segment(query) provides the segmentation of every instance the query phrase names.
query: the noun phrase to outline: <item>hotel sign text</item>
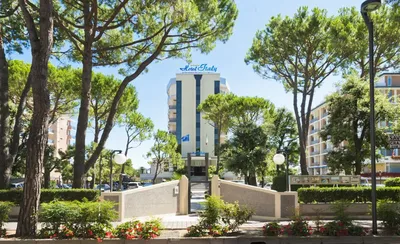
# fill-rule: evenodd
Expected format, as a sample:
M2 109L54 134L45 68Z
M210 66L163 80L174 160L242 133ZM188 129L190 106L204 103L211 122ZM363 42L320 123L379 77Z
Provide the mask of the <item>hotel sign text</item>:
M203 64L199 65L187 65L184 67L179 69L183 72L217 72L217 67L213 66L209 66L206 64Z

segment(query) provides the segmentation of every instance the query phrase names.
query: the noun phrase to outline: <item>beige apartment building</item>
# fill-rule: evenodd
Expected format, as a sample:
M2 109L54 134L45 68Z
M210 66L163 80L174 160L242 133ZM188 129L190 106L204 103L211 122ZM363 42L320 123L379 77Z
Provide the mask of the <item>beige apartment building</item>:
M307 143L307 162L309 173L312 175L324 175L328 173L327 158L327 154L333 147L329 139L325 141L322 140L319 133L329 122L329 113L327 103L323 103L313 108L311 112L309 132ZM400 102L400 73L383 73L378 79L375 85L375 90L387 95L388 99L394 104ZM377 164L377 172L388 173L400 173L400 163L399 150L397 149L393 150L381 149L380 153L382 157ZM385 126L390 125L391 122L378 122L378 126ZM364 167L364 173L369 173L369 167Z
M59 151L66 151L74 137L73 132L74 128L72 124L72 120L70 116L66 115L61 115L55 122L49 126L48 137L48 145L51 145L55 147L55 156L59 158ZM58 172L53 171L51 174L51 180L60 180L61 174Z

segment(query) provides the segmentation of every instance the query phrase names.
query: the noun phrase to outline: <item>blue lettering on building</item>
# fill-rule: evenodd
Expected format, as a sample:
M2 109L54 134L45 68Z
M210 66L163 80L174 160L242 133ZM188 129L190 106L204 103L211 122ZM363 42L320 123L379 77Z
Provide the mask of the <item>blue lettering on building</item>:
M217 67L213 66L209 66L206 64L203 64L199 65L187 65L184 67L179 69L183 72L217 72Z

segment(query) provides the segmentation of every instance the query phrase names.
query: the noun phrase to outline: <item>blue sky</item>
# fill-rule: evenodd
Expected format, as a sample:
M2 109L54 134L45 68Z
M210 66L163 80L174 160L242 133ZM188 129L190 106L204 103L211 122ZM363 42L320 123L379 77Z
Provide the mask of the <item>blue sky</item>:
M257 96L266 98L273 102L277 107L286 107L293 111L292 95L285 93L282 85L273 80L265 80L253 72L252 68L244 63L245 54L251 46L253 38L257 30L263 29L271 17L280 14L284 16L292 16L300 6L317 7L327 9L329 14L336 14L339 8L355 6L359 8L362 0L283 0L276 1L270 0L236 0L239 12L232 36L226 44L218 43L215 49L210 54L205 55L194 52L192 60L196 64L206 63L218 67L218 71L228 82L233 93L244 96ZM170 78L173 78L186 63L182 60L167 60L158 63L154 63L149 66L149 72L138 77L132 84L137 88L140 101L139 110L143 115L152 119L156 129L168 130L168 112L166 88ZM144 142L138 147L131 150L128 157L132 159L133 168L148 167L148 160L143 157L152 145L153 141L149 140ZM126 139L124 129L115 127L111 133L106 145L107 148L124 150ZM338 77L329 77L321 88L317 90L313 104L317 105L322 102L325 96L334 90L334 83L338 82ZM117 69L102 68L101 72L118 76ZM25 60L30 63L30 57L26 56L15 55L10 58ZM93 131L89 129L87 141L93 140Z

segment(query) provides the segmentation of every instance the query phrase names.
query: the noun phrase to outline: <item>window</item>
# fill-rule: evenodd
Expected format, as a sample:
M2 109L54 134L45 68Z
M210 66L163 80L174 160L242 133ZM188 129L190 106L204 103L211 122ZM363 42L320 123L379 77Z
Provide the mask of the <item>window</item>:
M388 78L388 84L386 85L391 86L392 86L392 78L390 75Z

